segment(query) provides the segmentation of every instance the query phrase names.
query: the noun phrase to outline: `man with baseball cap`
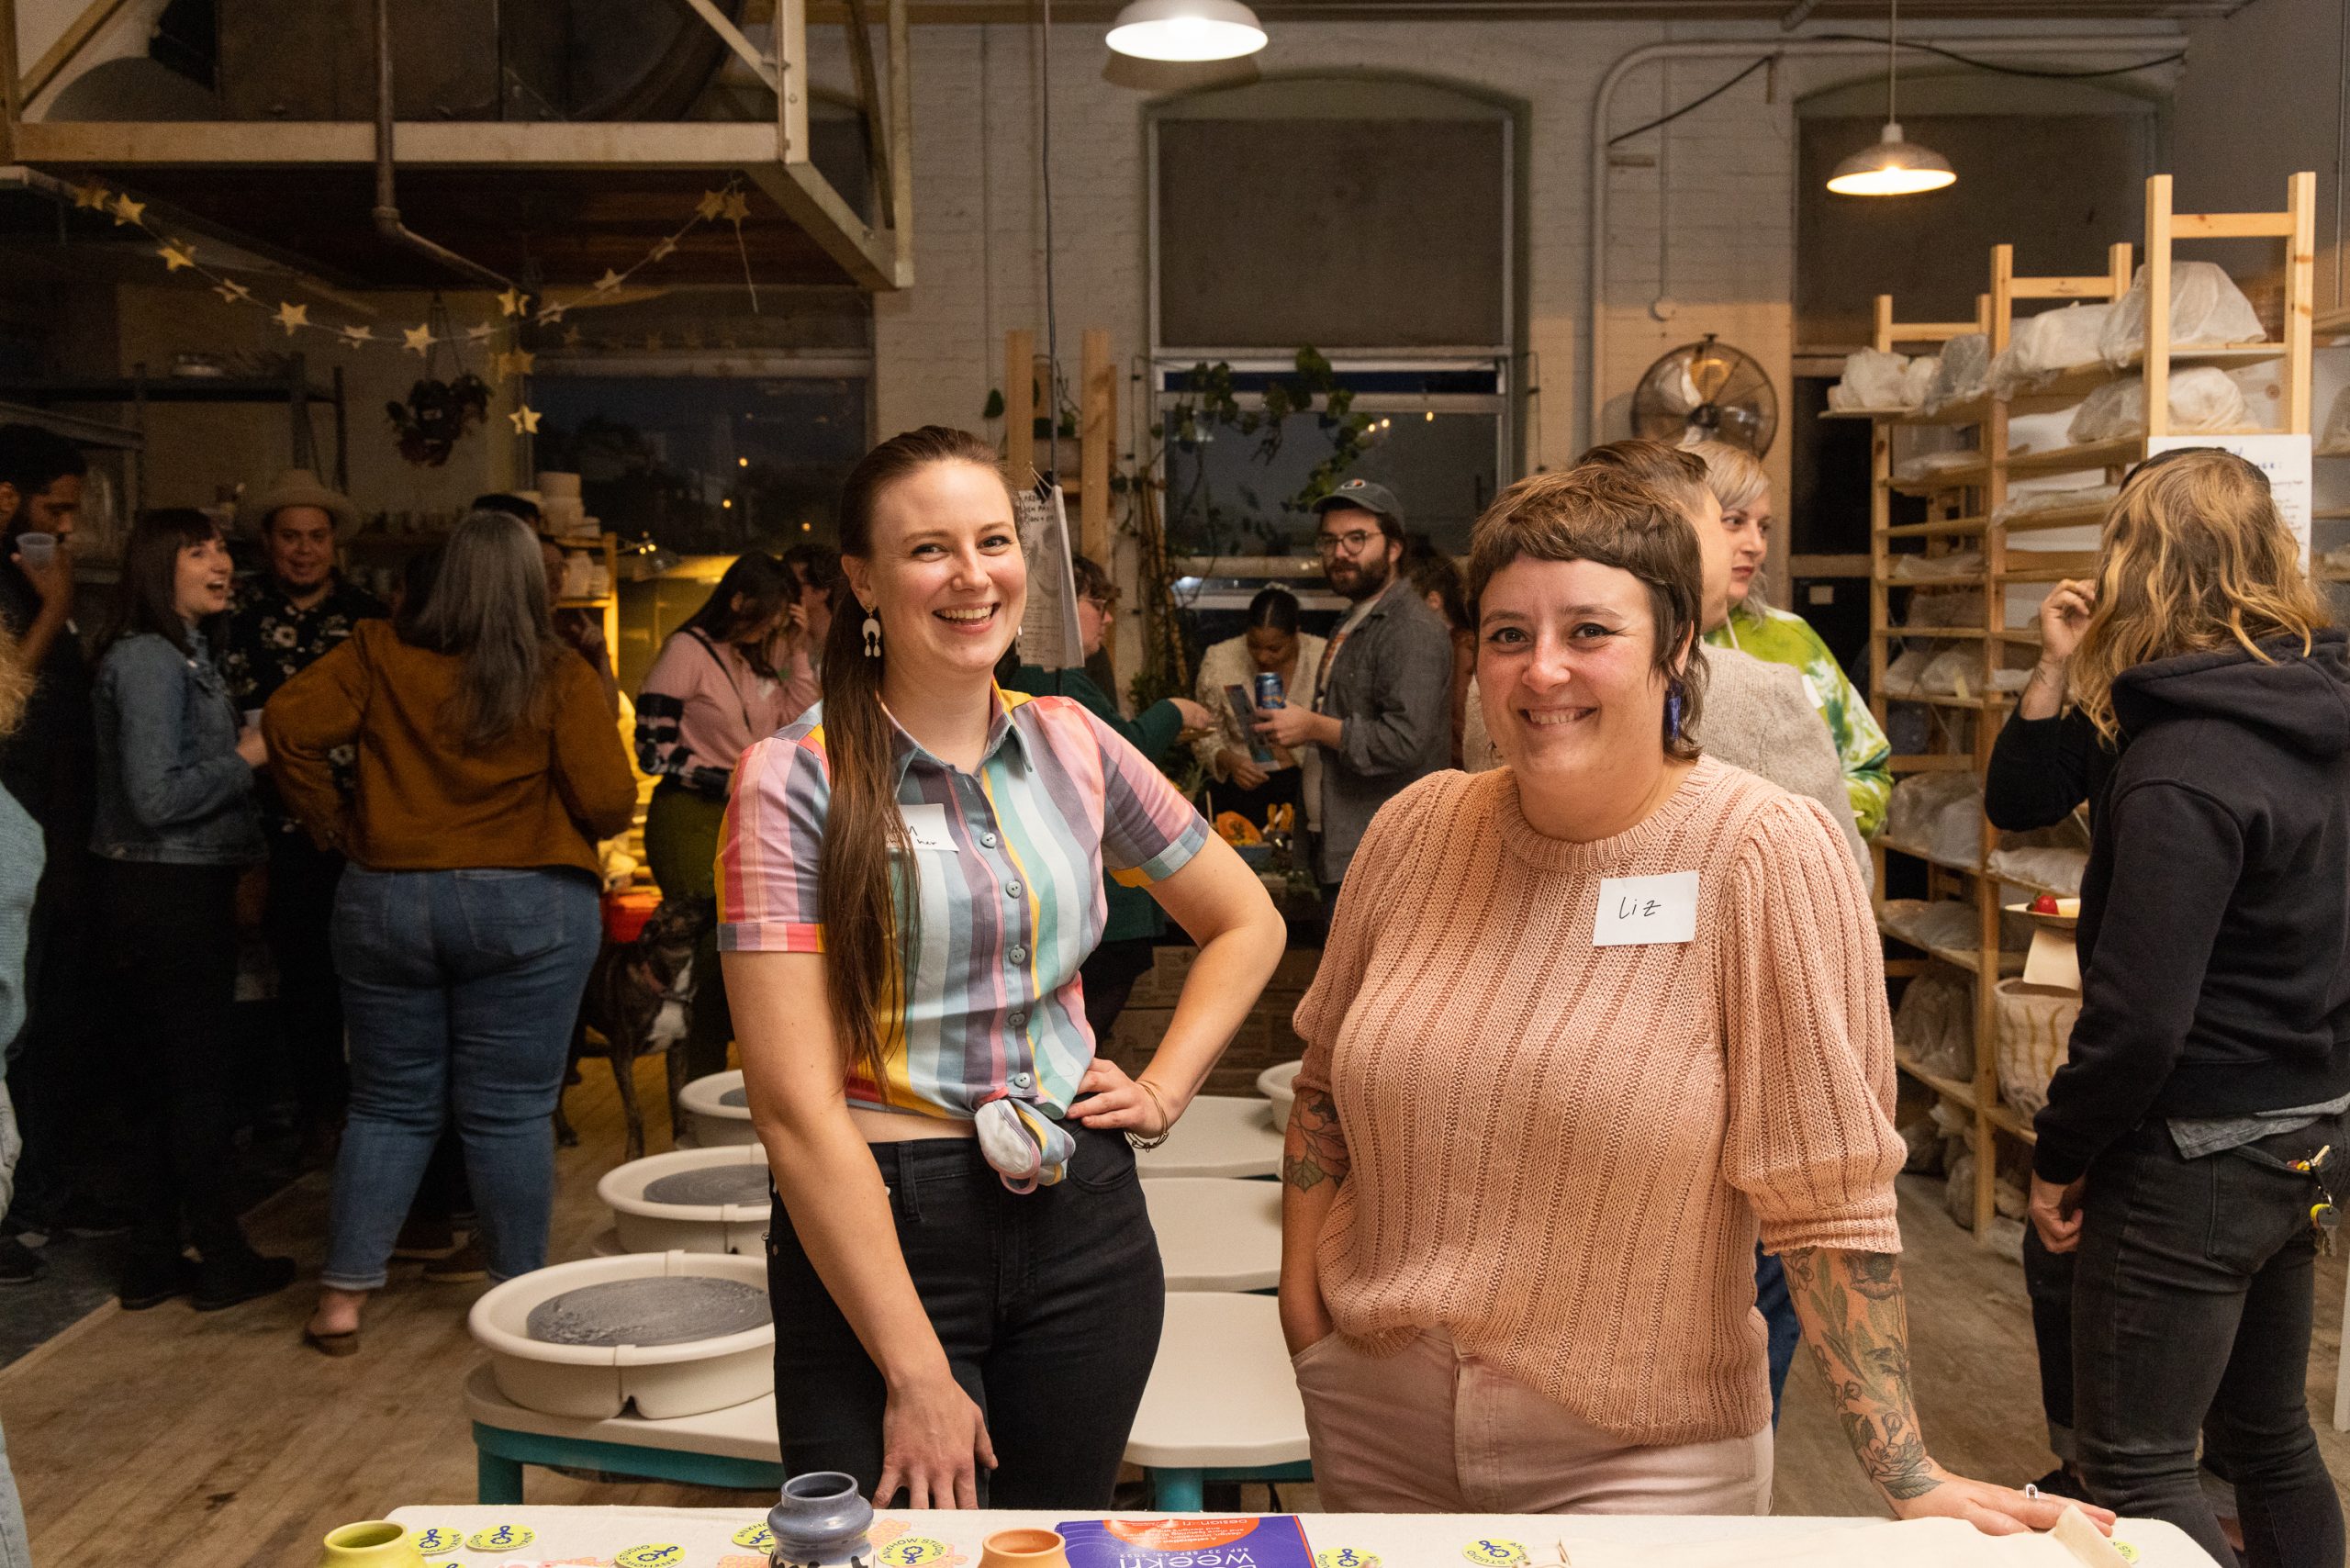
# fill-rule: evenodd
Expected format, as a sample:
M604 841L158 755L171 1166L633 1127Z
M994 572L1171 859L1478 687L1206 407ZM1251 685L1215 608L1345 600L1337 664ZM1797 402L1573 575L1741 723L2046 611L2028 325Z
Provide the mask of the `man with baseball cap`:
M1397 572L1405 537L1402 507L1388 487L1359 477L1348 479L1317 503L1316 543L1326 582L1351 605L1327 644L1308 693L1293 694L1287 707L1266 711L1256 728L1270 740L1291 748L1308 744L1322 747L1320 825L1313 851L1314 868L1330 904L1365 829L1380 807L1409 784L1449 765L1452 648L1449 630Z
M261 546L264 569L241 585L222 642L222 669L239 708L259 710L278 689L350 636L358 622L387 613L380 599L347 581L337 567L338 547L361 523L358 507L307 469L287 469L264 487L250 488L238 506L238 522ZM263 788L263 807L271 849L263 927L278 972L279 1071L303 1122L301 1159L306 1165L329 1159L348 1093L341 1004L328 933L344 860L338 852L319 847L279 805L274 789Z

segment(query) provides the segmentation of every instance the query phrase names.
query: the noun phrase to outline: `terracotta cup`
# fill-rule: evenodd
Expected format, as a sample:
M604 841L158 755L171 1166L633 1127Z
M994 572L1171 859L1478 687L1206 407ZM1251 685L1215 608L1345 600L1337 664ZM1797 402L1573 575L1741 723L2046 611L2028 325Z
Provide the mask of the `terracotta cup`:
M984 1538L979 1568L1069 1568L1065 1539L1055 1531L1038 1529L1019 1529L996 1532Z
M348 1524L333 1529L323 1538L324 1550L318 1568L422 1568L423 1559L416 1539L403 1526L388 1521L374 1520Z

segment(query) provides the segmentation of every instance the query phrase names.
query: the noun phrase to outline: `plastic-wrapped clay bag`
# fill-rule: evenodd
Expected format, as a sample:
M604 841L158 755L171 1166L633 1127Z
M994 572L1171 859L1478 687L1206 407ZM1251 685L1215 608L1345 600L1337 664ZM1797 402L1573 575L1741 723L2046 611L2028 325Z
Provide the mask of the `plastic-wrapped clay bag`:
M1982 673L1980 648L1951 647L1936 655L1920 678L1919 686L1926 692L1938 695L1966 697L1978 695Z
M1989 872L2031 887L2052 889L2061 896L2077 896L2087 862L2088 846L2087 832L2076 816L2048 828L2002 834L1986 865Z
M1984 460L1982 451L1969 448L1955 448L1916 454L1901 460L1896 466L1896 477L1904 481L1922 480L1937 475L1978 465Z
M1886 833L1889 838L1949 861L1972 865L1979 859L1981 851L1982 798L1980 783L1970 774L1953 770L1921 773L1903 780L1894 788L1889 803Z
M1930 384L1922 396L1921 406L1930 412L1971 398L1983 391L1989 381L1990 356L1987 335L1969 332L1949 340L1944 345Z
M1930 1117L1919 1116L1897 1126L1897 1132L1904 1143L1906 1153L1903 1173L1935 1175L1942 1171L1942 1135Z
M1972 977L1953 966L1936 962L1909 981L1893 1015L1896 1044L1923 1069L1944 1078L1971 1080L1975 1070L1975 1035Z
M2105 506L2118 495L2118 487L2110 484L2064 488L2011 491L2009 499L1992 513L1992 521L1998 523L2048 511Z
M2263 341L2264 330L2251 303L2220 265L2207 261L2174 262L2171 271L2169 333L2173 347L2200 344L2248 343ZM2147 314L2147 271L2142 264L2127 293L2117 302L2100 334L2099 351L2109 364L2123 364L2144 348Z
M1948 1174L1944 1198L1945 1209L1954 1223L1970 1231L1974 1228L1976 1156L1970 1149L1947 1163Z
M2101 338L2113 311L2110 303L2083 304L2077 302L2058 309L2044 311L2014 323L2009 346L1989 373L1995 392L2003 398L2045 375L2099 361Z
M2350 455L2350 386L2345 386L2336 396L2325 421L2315 450L2317 454L2329 456Z
M1830 391L1830 409L1838 411L1905 409L1914 405L1904 401L1904 376L1910 362L1907 355L1864 348L1847 356L1841 378Z
M1917 407L1923 404L1929 395L1938 375L1942 362L1940 356L1927 355L1912 359L1903 375L1901 394L1906 407Z
M1919 626L1960 627L1979 627L1984 623L1985 603L1983 593L1977 589L1930 592L1921 591L1912 594L1906 620L1908 623Z
M2168 386L2171 433L2201 433L2243 428L2248 416L2242 390L2226 372L2212 366L2193 366L2174 371ZM2073 444L2080 445L2144 434L2147 429L2145 385L2143 376L2132 375L2100 386L2083 401L2071 424L2067 437Z
M1897 694L1916 691L1922 677L1933 659L1936 645L1930 643L1912 643L1886 666L1885 679L1887 694Z
M1963 550L1937 556L1913 553L1896 556L1889 573L1891 578L1901 581L1930 582L1970 577L1983 571L1983 556L1979 550Z

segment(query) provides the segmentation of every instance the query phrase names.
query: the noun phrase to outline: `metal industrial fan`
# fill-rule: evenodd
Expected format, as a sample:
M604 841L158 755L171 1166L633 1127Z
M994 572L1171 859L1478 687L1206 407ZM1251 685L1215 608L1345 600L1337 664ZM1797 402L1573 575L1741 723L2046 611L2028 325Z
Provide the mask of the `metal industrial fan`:
M1678 446L1710 439L1737 445L1759 456L1768 452L1775 434L1778 419L1777 395L1770 379L1753 357L1707 334L1701 341L1673 349L1646 371L1634 395L1632 419L1634 433Z

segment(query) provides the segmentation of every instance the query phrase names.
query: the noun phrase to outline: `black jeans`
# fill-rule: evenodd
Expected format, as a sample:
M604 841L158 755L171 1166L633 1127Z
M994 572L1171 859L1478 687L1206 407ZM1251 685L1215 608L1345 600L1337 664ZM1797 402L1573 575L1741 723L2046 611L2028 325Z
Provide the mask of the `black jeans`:
M237 942L234 900L239 868L104 860L100 866L101 901L108 918L106 979L117 1007L118 1027L134 1076L142 1178L130 1246L133 1258L168 1259L189 1240L207 1260L225 1260L248 1249L234 1208L229 1083Z
M983 1411L1000 1466L979 1473L980 1504L993 1507L1098 1509L1110 1506L1123 1451L1157 1351L1164 1309L1164 1276L1131 1150L1122 1136L1069 1126L1078 1148L1064 1182L1021 1196L1005 1189L971 1138L870 1145L890 1193L899 1246L957 1380ZM779 1199L774 1204L768 1244L769 1289L776 1328L776 1392L782 1461L789 1475L824 1469L850 1473L868 1495L878 1486L883 1458L884 1382L808 1260Z
M2196 1478L2199 1433L2236 1488L2246 1557L2254 1568L2340 1568L2345 1552L2343 1512L2311 1427L2304 1394L2312 1321L2315 1239L2309 1211L2322 1193L2311 1176L2265 1167L2237 1150L2185 1160L2160 1119L2149 1120L2090 1167L2074 1291L2075 1409L2083 1477L2097 1501L2121 1513L2174 1523L2222 1565L2235 1561ZM2335 1116L2250 1147L2277 1161L2305 1159L2332 1143L2337 1170L2350 1165L2350 1119Z
M273 833L263 929L278 972L279 1081L309 1125L332 1126L340 1123L348 1102L349 1085L341 992L329 933L345 857L336 852L317 847L304 833Z

